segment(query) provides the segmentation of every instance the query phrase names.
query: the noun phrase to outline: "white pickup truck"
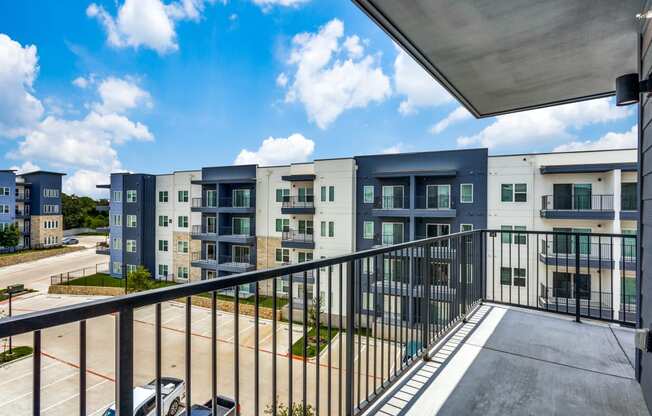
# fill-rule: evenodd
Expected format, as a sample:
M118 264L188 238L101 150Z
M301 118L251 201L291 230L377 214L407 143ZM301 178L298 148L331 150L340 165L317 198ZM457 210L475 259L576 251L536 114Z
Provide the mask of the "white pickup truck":
M176 378L164 377L161 380L161 390L163 407L161 414L168 416L175 416L180 409L182 400L185 398L185 385L184 381ZM149 416L155 414L156 402L156 380L154 380L143 386L134 388L133 395L133 400L134 404L133 411L134 416ZM115 404L112 404L103 414L103 416L116 416Z

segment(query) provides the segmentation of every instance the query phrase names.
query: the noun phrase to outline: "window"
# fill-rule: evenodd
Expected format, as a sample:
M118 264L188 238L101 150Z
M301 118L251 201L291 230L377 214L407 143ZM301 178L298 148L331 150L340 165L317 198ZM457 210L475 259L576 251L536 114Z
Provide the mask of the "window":
M460 224L460 230L461 232L472 231L473 229L473 224Z
M182 240L178 240L177 243L177 251L181 253L188 253L189 249L189 245L188 241Z
M528 240L527 234L518 234L514 233L515 240L515 244L522 245L526 245L527 243L527 238ZM514 226L513 229L515 231L526 231L526 226Z
M513 271L513 282L514 286L526 287L526 269L524 268L514 268Z
M320 226L320 236L322 237L326 237L327 232L326 230L327 224L325 221L321 221Z
M43 205L43 213L46 214L57 214L59 211L59 205L51 205L45 204L47 205ZM8 212L8 211L9 210L5 211Z
M637 210L637 183L621 183L621 210Z
M163 264L159 264L158 267L158 276L161 277L167 277L168 275L168 265Z
M158 218L158 225L162 227L166 227L168 226L169 220L168 216L160 215Z
M313 235L313 221L311 220L299 220L298 223L298 230L299 234L312 235Z
M280 203L289 201L290 191L288 188L278 188L280 189L276 189L276 202Z
M232 220L232 235L243 235L247 236L251 235L250 221L250 217L234 217Z
M121 263L116 261L117 262L113 262L113 273L116 274L122 274L122 265Z
M128 252L132 252L132 253L136 252L136 240L126 240L126 251Z
M111 224L115 226L121 226L122 224L121 218L122 220L122 218L120 214L113 214L111 217Z
M335 187L333 186L329 186L328 197L329 202L334 202L335 196Z
M57 189L52 189L44 188L43 192L43 196L47 198L58 198L59 196L59 190Z
M510 232L501 232L501 242L504 244L511 244L512 240L512 233ZM513 227L509 225L502 225L501 228L502 231L512 231Z
M280 248L276 248L276 262L279 263L289 263L290 261L290 254L289 249Z
M178 227L181 228L188 228L188 216L178 216Z
M363 188L363 202L367 204L372 204L374 201L374 186L372 185L365 185Z
M334 237L334 222L332 221L327 222L323 220L320 224L320 235L323 237Z
M637 233L636 229L622 229L622 235L629 235L633 237L623 237L623 246L624 244L623 256L627 259L633 259L636 255L636 237Z
M0 207L0 213L9 213L9 205L3 204L1 204Z
M126 226L130 228L135 228L137 225L137 219L136 215L127 215L126 218L127 221Z
M178 270L177 276L178 278L187 279L188 279L188 267L183 266L179 266L177 272Z
M373 239L374 237L374 222L372 221L364 221L363 228L363 239Z
M137 202L137 191L135 190L127 190L127 201L125 201L129 203L133 203Z
M215 190L207 190L205 195L206 199L205 201L206 207L217 207L217 191Z
M137 265L132 264L128 264L126 265L127 269L127 274L135 272L137 269Z
M187 190L179 190L178 193L178 202L188 202L188 200L189 194Z
M288 232L289 230L289 219L276 219L275 222L275 231L278 232Z
M511 275L512 269L509 267L501 267L500 280L502 285L511 285L511 283L512 273Z
M117 250L121 250L122 246L121 244L122 240L119 238L114 237L112 240L112 244L114 249Z
M389 245L398 244L404 242L404 227L403 223L387 223L383 222L382 225L382 241L381 239L383 245Z
M10 189L7 187L0 187L0 196L9 196Z
M451 190L450 185L428 185L426 188L426 193L427 203L426 208L431 209L446 209L450 208L450 192Z
M519 183L521 184L501 184L501 202L527 202L527 184Z
M159 191L158 198L159 202L162 203L167 203L168 201L168 191Z
M333 221L329 221L328 224L328 236L330 237L334 237L334 223Z
M251 207L251 189L234 189L232 192L232 206L240 208L247 208Z
M122 192L120 191L113 191L112 194L113 195L112 198L114 202L121 202L122 200Z
M382 209L400 209L404 208L404 188L401 184L397 186L382 186Z
M168 250L168 241L166 240L158 240L158 250L163 252L167 252Z
M323 202L325 202L327 197L327 190L326 186L321 186L321 193L320 191L321 196L320 200Z
M311 252L299 252L298 255L298 263L301 263L314 260L313 259L313 253Z
M313 188L298 188L298 202L313 202L314 200L313 192Z
M461 184L460 187L460 202L463 203L473 203L474 198L473 191L473 184Z

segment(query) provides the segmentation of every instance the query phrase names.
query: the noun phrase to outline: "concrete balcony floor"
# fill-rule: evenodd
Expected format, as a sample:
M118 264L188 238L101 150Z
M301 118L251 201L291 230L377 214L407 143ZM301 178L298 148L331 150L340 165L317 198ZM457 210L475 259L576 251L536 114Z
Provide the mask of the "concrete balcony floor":
M485 304L434 348L432 358L429 362L420 361L365 413L371 415L581 415L649 415L634 373L634 334L632 330L588 320L577 323L571 318L542 312Z

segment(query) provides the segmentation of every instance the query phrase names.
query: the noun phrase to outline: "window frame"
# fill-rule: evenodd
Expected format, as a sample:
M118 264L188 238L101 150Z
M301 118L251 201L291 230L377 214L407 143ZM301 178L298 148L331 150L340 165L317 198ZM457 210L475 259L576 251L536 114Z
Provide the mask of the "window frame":
M373 204L374 202L375 186L373 185L364 185L363 188L363 203L368 204ZM370 199L367 198L368 194L367 193L368 190L370 190Z
M375 226L375 222L373 221L364 221L363 224L363 239L369 240L373 240L374 238ZM371 224L371 229L369 234L367 231L367 226Z
M169 195L168 191L159 191L158 200L159 203L168 203L169 201Z
M472 183L464 183L460 184L460 203L465 204L470 204L474 203L474 184ZM471 193L470 194L470 200L464 200L464 190L463 192L464 187L467 187L470 186Z
M126 202L129 203L137 203L137 190L130 189L132 190L126 190Z

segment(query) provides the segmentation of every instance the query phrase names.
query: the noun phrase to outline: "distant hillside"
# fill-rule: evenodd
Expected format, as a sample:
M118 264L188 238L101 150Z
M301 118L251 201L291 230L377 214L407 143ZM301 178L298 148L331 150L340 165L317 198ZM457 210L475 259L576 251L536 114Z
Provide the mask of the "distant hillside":
M81 197L74 195L69 195L62 193L62 210L64 218L64 229L79 228L85 227L89 228L108 227L109 223L108 211L99 212L96 208L99 205L108 205L107 199L95 200L89 197Z

